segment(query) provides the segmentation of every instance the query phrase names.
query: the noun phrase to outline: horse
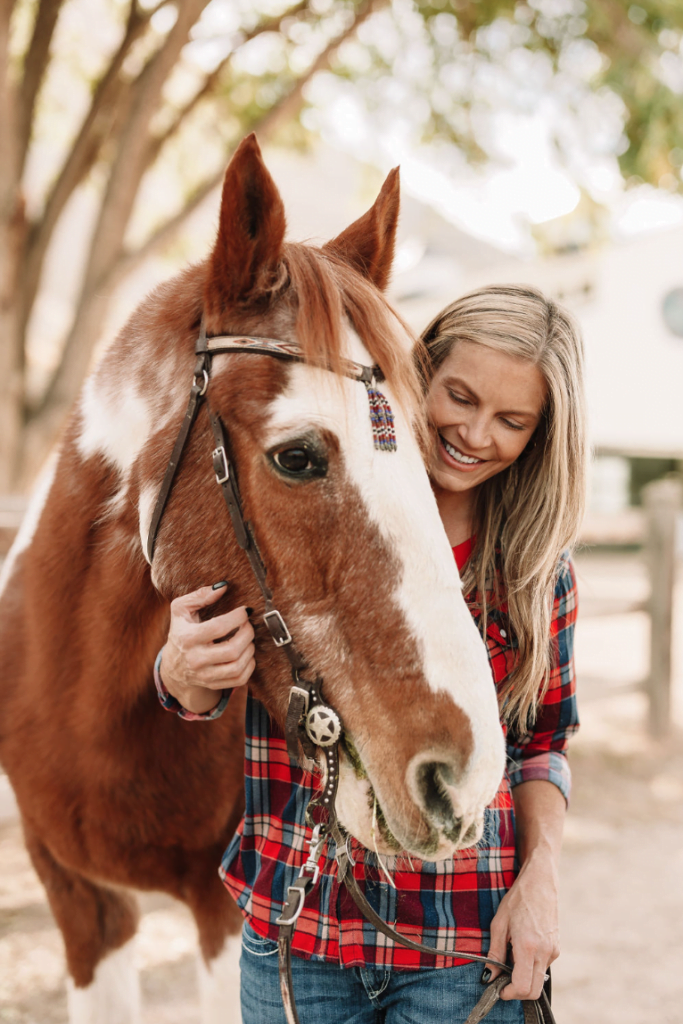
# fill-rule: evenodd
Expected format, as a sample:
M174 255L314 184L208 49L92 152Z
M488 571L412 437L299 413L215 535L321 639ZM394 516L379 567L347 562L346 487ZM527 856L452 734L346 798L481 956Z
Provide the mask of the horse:
M204 1022L240 1020L234 963L242 920L216 871L243 813L244 689L234 692L221 719L192 724L160 708L153 682L154 658L165 641L171 600L217 579L230 583L211 615L243 604L255 609L257 659L250 690L283 729L291 683L286 662L261 621L264 601L234 534L210 464L213 441L206 408L197 415L160 523L152 560L146 543L153 511L193 378L197 334L279 339L302 355L289 362L258 351L216 355L208 387L212 405L227 426L246 517L252 526L274 596L308 665L324 679L324 694L341 716L349 743L342 754L337 807L342 825L368 847L373 842L375 801L394 843L424 859L441 859L479 839L483 812L497 790L504 766L503 740L485 648L468 611L425 468L426 432L413 338L383 297L392 262L399 205L398 170L391 171L370 211L323 247L286 242L284 204L252 135L241 142L225 173L216 241L209 255L148 295L88 377L4 568L0 601L0 759L16 793L27 848L65 942L70 1020L76 1024L135 1024L140 1018L140 995L130 951L138 920L134 891L159 890L185 902L196 920L200 950ZM346 359L381 368L383 402L394 414L395 452L374 444L366 387L342 373Z

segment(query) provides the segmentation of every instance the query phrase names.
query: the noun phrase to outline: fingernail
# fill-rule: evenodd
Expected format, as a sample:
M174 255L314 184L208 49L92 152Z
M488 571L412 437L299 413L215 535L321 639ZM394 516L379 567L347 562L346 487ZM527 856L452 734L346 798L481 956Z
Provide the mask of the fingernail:
M224 580L223 580L212 585L212 590L214 590L215 591L228 586L228 582Z
M488 984L491 978L492 971L488 968L485 968L481 976L481 984Z
M254 609L250 607L246 607L246 609L245 610L248 617L252 615L254 611Z

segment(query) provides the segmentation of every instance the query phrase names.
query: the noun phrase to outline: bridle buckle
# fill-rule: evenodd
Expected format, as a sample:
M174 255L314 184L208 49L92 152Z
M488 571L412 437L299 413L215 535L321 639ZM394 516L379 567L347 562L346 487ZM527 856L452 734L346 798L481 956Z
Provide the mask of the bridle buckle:
M212 453L212 461L217 483L221 486L229 481L229 467L224 446L218 446Z
M292 925L298 918L304 908L306 893L303 889L297 886L289 886L287 891L288 895L286 904L284 906L282 915L275 920L275 924L279 926L288 925ZM294 898L298 900L297 905L293 907Z
M308 714L310 697L309 691L301 686L293 685L290 689L290 702L294 695L299 695L302 697L304 704L302 715L303 718Z
M292 643L292 637L284 620L280 612L276 609L272 609L264 614L263 619L277 648L282 647Z

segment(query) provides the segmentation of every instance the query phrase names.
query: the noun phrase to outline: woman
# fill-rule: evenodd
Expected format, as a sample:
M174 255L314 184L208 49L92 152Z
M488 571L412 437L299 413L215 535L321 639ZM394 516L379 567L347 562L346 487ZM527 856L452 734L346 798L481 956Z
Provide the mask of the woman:
M575 537L582 513L585 453L581 340L567 313L532 288L506 286L481 289L454 302L430 324L423 336L428 358L427 411L436 434L430 473L439 510L462 577L468 604L486 641L508 743L509 767L487 815L487 827L478 848L436 865L398 857L383 858L379 874L376 854L361 849L367 892L373 888L389 922L414 926L410 936L430 945L464 948L504 961L512 950L513 977L488 1019L491 1024L523 1022L521 1000L539 997L547 967L558 956L557 883L560 844L570 780L565 751L569 735L577 728L572 653L576 598L573 572L566 550ZM394 948L379 937L338 890L327 860L318 888L316 934L294 934L294 983L302 1021L313 1024L335 1017L353 1023L464 1020L497 970ZM277 887L277 868L288 856L285 821L293 806L304 808L307 782L299 770L291 769L291 792L285 786L288 811L268 797L263 803L264 761L275 760L283 742L253 700L248 723L248 750L259 749L258 785L247 772L247 814L223 861L222 877L246 915L242 961L242 1005L244 1024L282 1023L274 926L284 896ZM224 707L232 687L246 683L254 667L253 630L244 607L200 624L197 611L218 597L223 583L173 601L171 626L157 683L164 705L186 717L215 717ZM230 641L211 643L231 630L238 630ZM282 780L282 756L275 776Z

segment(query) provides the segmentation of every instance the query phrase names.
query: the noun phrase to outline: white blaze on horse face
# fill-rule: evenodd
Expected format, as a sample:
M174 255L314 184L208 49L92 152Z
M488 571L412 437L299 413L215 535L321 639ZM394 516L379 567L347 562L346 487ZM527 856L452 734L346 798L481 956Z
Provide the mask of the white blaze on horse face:
M363 499L369 519L376 524L402 567L397 579L394 595L422 658L424 676L431 692L446 692L469 719L474 745L466 770L450 793L456 814L466 822L478 819L497 791L504 769L504 745L495 690L485 647L464 600L455 561L444 530L415 435L388 384L379 385L394 410L397 441L396 453L375 451L372 440L367 393L363 385L305 365L293 365L286 390L270 405L267 442L270 446L312 428L332 430L339 439L349 477ZM372 361L355 334L350 331L348 357L369 366ZM340 804L359 805L340 788ZM399 785L413 789L408 765L406 777ZM441 858L450 854L447 842L437 853Z

